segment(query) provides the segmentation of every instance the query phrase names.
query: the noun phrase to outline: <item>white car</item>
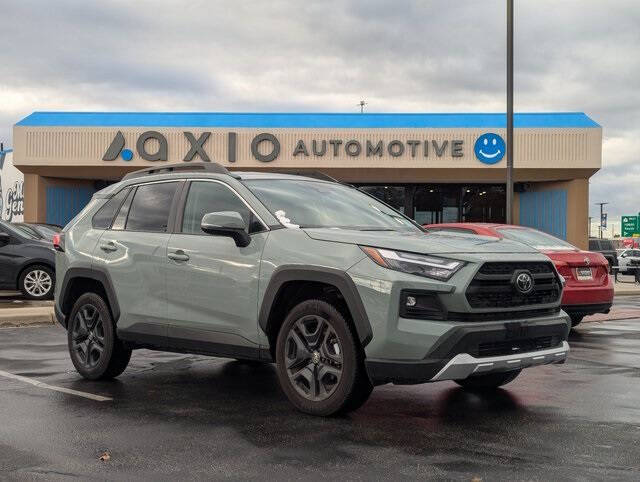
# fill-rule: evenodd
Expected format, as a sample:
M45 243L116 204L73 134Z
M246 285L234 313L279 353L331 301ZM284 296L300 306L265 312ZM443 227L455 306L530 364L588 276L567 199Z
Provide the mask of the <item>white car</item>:
M628 272L629 268L640 267L640 249L623 249L618 252L618 262L619 272L622 273Z

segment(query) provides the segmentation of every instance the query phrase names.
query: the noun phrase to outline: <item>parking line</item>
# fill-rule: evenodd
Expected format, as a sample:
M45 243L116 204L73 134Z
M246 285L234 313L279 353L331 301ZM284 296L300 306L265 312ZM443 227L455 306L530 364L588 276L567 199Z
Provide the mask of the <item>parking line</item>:
M14 374L0 370L0 376L17 380L30 384L37 387L68 394L102 402L107 401L112 401L112 398L79 391L55 386L26 377Z

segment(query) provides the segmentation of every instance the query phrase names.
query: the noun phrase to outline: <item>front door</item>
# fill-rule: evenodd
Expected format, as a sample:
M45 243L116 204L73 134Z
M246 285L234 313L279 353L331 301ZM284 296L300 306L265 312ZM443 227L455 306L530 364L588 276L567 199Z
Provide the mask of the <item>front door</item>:
M0 224L0 233L5 233L10 237L7 245L0 245L0 289L7 289L14 290L17 286L17 278L19 266L23 263L24 257L21 252L21 240L8 228L6 228Z
M169 330L169 342L181 348L197 351L214 351L219 354L240 355L257 353L258 344L257 319L257 303L260 259L269 232L238 194L222 181L202 181L190 182L182 215L178 215L177 232L171 235L167 251L169 267L167 279L168 301L168 316L172 320ZM233 211L241 213L252 239L247 247L238 247L232 238L206 234L200 229L202 217L208 212Z

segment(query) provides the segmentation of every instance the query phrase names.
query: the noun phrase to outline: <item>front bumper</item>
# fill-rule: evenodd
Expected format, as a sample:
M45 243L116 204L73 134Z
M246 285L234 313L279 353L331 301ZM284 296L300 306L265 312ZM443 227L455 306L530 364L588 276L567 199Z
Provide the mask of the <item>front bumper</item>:
M526 353L483 358L477 358L465 353L457 355L446 364L430 381L452 380L463 379L470 376L484 374L492 372L502 372L521 369L537 365L564 363L569 353L569 342L563 341L560 347Z
M367 358L365 364L370 380L376 385L387 383L404 384L411 384L454 379L463 379L476 374L514 370L538 365L564 362L569 351L567 340L570 326L565 316L553 319L513 321L494 323L463 324L450 330L432 347L422 360L398 360Z

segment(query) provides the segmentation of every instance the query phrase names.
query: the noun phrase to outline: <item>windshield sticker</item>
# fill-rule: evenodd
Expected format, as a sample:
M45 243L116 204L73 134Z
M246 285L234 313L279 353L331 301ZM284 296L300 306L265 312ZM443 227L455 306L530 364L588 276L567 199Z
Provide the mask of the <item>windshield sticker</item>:
M279 210L274 213L280 222L282 224L286 227L291 228L299 228L299 225L293 224L290 219L286 217L286 212L283 210Z

